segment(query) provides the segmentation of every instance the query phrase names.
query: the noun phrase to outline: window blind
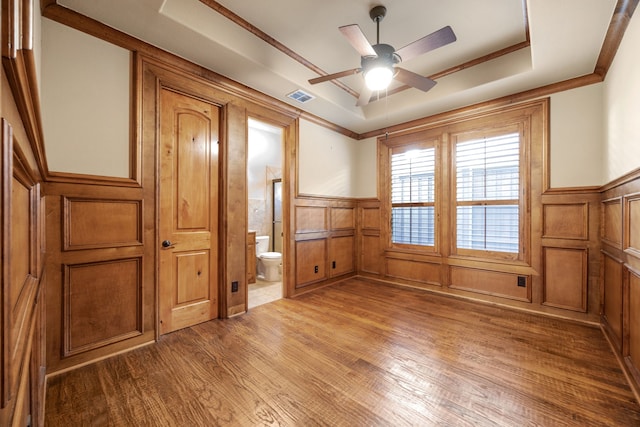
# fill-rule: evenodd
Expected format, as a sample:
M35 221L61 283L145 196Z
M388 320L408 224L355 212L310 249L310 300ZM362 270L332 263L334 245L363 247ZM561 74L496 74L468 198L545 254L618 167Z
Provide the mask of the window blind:
M494 137L477 139L456 143L456 152L457 248L518 253L519 245L519 220L520 216L518 203L520 187L520 138L518 133L510 133Z
M392 243L433 246L435 239L435 148L421 148L412 150L399 152L392 152L391 159L391 191L392 213Z

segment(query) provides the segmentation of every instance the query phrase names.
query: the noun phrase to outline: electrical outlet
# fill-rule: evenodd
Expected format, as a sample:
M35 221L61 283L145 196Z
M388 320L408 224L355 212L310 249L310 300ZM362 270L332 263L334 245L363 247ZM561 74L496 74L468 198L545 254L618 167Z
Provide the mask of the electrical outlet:
M524 276L518 276L517 281L517 286L520 287L526 287L526 277Z
M314 266L314 273L318 273L319 271L319 266L315 265L317 266Z
M234 292L238 292L238 281L232 281L231 284L231 291Z
M336 261L332 261L332 268L335 269L336 267Z

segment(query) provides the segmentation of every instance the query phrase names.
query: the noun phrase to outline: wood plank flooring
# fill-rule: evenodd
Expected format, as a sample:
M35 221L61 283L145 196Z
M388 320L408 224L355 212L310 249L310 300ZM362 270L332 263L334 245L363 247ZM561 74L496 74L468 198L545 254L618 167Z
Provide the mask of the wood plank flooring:
M640 426L640 409L600 329L579 324L435 295L417 290L405 289L352 279L292 300L285 299L262 305L237 318L208 322L163 336L158 343L50 378L46 397L46 426L211 426L220 425L247 426L432 426Z

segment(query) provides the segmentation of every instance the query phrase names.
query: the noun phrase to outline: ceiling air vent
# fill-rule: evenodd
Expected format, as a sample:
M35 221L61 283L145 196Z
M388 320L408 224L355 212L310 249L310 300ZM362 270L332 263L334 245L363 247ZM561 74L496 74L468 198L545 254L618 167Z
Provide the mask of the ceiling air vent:
M305 103L314 99L316 97L299 89L287 95L288 97L301 103Z

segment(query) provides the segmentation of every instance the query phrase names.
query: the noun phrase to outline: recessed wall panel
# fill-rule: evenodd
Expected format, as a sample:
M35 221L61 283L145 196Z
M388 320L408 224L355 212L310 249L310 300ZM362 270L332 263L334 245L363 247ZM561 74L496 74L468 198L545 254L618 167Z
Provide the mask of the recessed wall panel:
M490 295L525 301L531 301L530 278L527 276L511 273L452 266L450 269L450 276L451 288L480 293Z
M295 206L295 217L296 233L303 233L327 231L327 208L322 206Z
M546 247L543 250L544 276L543 304L564 309L585 312L587 305L587 249L575 249Z
M616 198L608 200L602 202L602 238L611 244L617 247L621 247L622 239L622 198Z
M626 207L626 222L627 226L625 229L625 248L631 251L636 257L640 257L640 194L635 195L627 198Z
M361 246L360 250L361 270L366 273L381 274L383 271L384 264L382 254L380 247L380 235L361 235Z
M64 352L67 356L92 349L142 333L141 318L142 305L141 296L141 258L136 258L73 265L65 265L64 290L63 328L65 341Z
M390 277L421 282L431 284L441 285L441 279L440 274L441 268L440 264L429 263L403 259L387 258L386 261L386 274Z
M142 214L142 202L138 200L108 200L64 198L64 232L65 250L73 250L108 247L133 246L142 244L141 218Z
M330 207L331 217L331 230L355 229L355 208Z
M31 194L30 189L21 184L15 177L13 180L11 198L11 248L20 249L11 251L10 262L11 269L10 282L11 286L9 290L10 307L13 311L20 296L27 278L31 273L30 264L32 249L32 241L30 237L31 201Z
M333 277L352 272L354 271L355 247L355 236L342 236L338 237L333 237L329 239L330 269L330 275Z
M376 207L372 208L365 207L361 209L361 228L363 229L380 230L380 208Z
M548 238L573 239L584 240L588 239L588 203L577 203L575 204L547 204L543 205L543 237Z
M633 272L629 272L629 338L629 355L634 367L640 367L640 274Z
M604 312L603 314L610 329L615 335L619 348L622 340L622 263L605 253L603 259Z
M297 241L295 245L296 255L296 287L301 287L323 280L327 278L326 265L327 243L327 239L316 239L314 240Z

